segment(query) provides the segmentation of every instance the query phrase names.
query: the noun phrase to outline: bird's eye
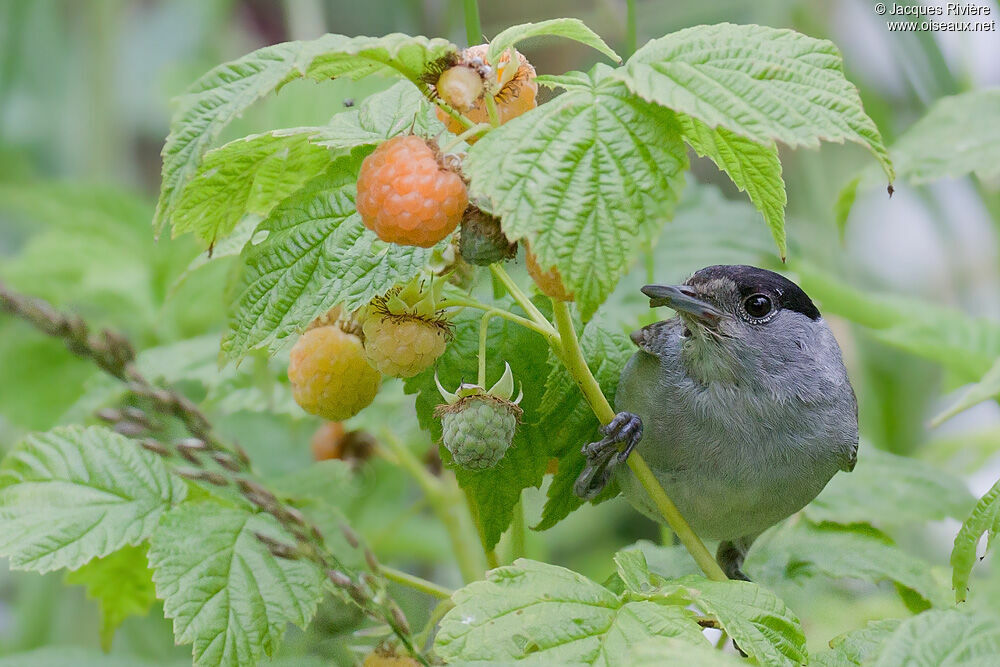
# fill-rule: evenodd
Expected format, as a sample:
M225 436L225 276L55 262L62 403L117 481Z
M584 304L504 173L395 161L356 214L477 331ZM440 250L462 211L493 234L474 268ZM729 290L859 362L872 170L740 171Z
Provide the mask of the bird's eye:
M755 294L744 300L744 307L748 315L754 318L762 318L766 316L772 311L773 307L771 300L766 296L762 294Z

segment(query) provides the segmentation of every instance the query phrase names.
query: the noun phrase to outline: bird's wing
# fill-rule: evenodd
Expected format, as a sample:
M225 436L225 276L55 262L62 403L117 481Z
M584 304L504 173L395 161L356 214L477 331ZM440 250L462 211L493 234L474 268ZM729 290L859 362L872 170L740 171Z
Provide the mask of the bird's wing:
M856 396L852 388L849 389L853 404L854 429L853 437L849 444L848 456L841 467L842 471L849 472L853 471L857 462L857 458L859 438L857 429L858 419L858 404Z
M840 468L845 472L852 472L856 465L858 448L858 443L854 442L850 449L848 458Z
M637 347L646 352L654 356L660 356L661 351L665 348L657 342L664 336L667 335L668 321L660 321L646 326L631 333L630 338Z

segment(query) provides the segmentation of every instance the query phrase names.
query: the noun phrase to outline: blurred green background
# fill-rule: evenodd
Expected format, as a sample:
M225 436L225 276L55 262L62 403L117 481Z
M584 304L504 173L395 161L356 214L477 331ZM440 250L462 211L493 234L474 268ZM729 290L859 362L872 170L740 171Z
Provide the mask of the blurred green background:
M264 45L332 33L379 35L394 31L443 37L466 44L460 0L104 1L0 0L0 280L127 332L141 349L202 336L198 354L210 356L223 325L234 264L226 259L197 267L201 251L190 238L153 240L149 223L159 184L159 152L169 127L170 100L207 69ZM792 262L808 262L867 292L891 292L957 308L973 316L1000 319L1000 195L970 177L914 188L899 184L891 201L881 188L862 191L840 240L832 212L840 188L871 160L856 146L825 145L821 150L782 151ZM692 25L725 21L787 27L837 42L844 54L847 77L859 86L865 107L890 144L942 96L1000 84L1000 39L995 32L974 34L890 33L867 1L718 0L711 2L637 2L638 43ZM863 445L923 458L964 477L978 496L1000 475L1000 409L987 402L933 431L926 426L961 381L834 316L861 405ZM22 324L0 318L0 448L7 450L27 431L88 418L101 386L88 365ZM56 574L41 576L5 571L0 574L0 665L23 664L13 654L36 650L84 664L98 647L96 605ZM377 461L362 468L351 516L382 558L452 585L459 584L442 530L414 500L418 493L398 471ZM619 501L582 509L547 534L529 534L528 555L574 568L599 581L611 574L610 553L641 538L660 540L659 530ZM908 614L891 586L816 577L786 581L761 574L802 618L811 648L872 618ZM278 473L310 464L309 438L319 423L292 408L259 412L216 405L221 430L242 443L262 468ZM225 131L224 140L279 127L323 124L350 99L359 99L385 84L367 81L295 82L260 103ZM481 2L483 30L489 37L514 23L564 16L580 18L627 56L625 0L550 1ZM672 264L669 249L660 253L653 272L658 281L678 280L698 265L726 261L728 217L747 213L719 199L682 208L676 228L696 231L701 252L686 252ZM353 647L368 644L357 618L330 606L306 632L293 631L280 654L296 665L308 654L350 665ZM117 634L112 654L123 664L189 662L189 647L174 647L169 625L156 606L148 618L130 618ZM596 53L566 41L542 41L523 49L540 74L590 68ZM956 523L950 519L893 537L930 562L943 580ZM706 160L693 161L694 178L742 205L744 197ZM636 317L633 280L625 280L608 315L628 327ZM412 422L412 406L397 387L376 404ZM1000 577L987 565L978 571L980 600L1000 595ZM529 520L536 518L544 493L532 491L526 499ZM418 618L426 601L408 600Z

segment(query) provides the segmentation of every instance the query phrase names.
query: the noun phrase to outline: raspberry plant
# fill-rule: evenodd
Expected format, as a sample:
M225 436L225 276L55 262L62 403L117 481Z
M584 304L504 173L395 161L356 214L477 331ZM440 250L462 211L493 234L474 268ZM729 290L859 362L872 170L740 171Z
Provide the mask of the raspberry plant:
M739 663L710 649L703 628L724 631L755 664L798 665L810 659L797 615L773 591L752 582L728 581L637 454L628 462L700 572L656 560L668 551L623 550L610 557L616 574L602 584L560 566L524 559L522 491L551 478L537 531L550 529L582 504L570 490L584 463L579 448L610 420L617 376L633 348L601 311L615 286L657 236L684 233L670 224L686 185L689 147L727 174L764 219L782 262L786 259L785 192L778 149L850 141L867 148L890 184L895 172L876 125L865 113L834 44L785 29L725 24L693 27L650 41L624 61L597 35L575 19L512 26L484 44L462 49L446 40L393 34L381 38L334 36L268 46L207 72L180 100L163 153L163 182L154 222L157 233L194 234L214 258L238 254L242 270L221 349L226 371L193 373L219 405L235 395L280 409L248 376L269 376L273 357L285 365L297 406L329 420L315 440L316 459L385 457L416 480L446 531L465 585L457 591L381 564L343 518L331 495L351 486L349 468L329 460L289 479L263 480L244 451L222 439L191 400L164 385L192 379L154 362L112 332L93 335L82 321L0 288L3 306L97 363L150 412L185 431L175 439L138 407L104 408L105 426L66 426L26 438L0 467L0 550L15 567L42 572L64 568L103 603L102 640L108 645L120 620L162 599L178 643L190 643L197 665L250 665L274 652L288 623L307 626L326 593L373 619L380 643L365 665L535 661L547 664ZM998 534L998 487L974 504L963 486L914 461L878 451L863 457L855 474L776 531L768 556L789 578L805 567L827 576L893 582L914 618L880 622L834 639L816 664L905 664L910 656L950 650L944 638L929 646L927 634L965 636L968 655L985 655L1000 642L996 626L950 606L951 597L923 563L896 547L876 525L952 517L964 520L952 556L955 597L964 599L980 536ZM322 127L280 128L216 146L228 122L297 77L322 81L371 76L393 81ZM940 358L922 325L932 316L845 292L804 262L795 266L805 288L834 313L861 319L922 357ZM389 424L372 437L340 425L388 391L379 374L401 378L418 416L449 470L437 477ZM928 155L926 145L948 141L935 133L934 114L971 119L995 94L944 103L900 142L901 174L911 182L973 170L995 175L995 160ZM568 38L592 47L603 59L587 72L539 73L515 47L539 36ZM997 394L1000 378L991 356L971 354L948 363L978 383L940 419ZM441 600L417 633L389 593L389 580ZM874 517L889 477L903 481L890 511ZM838 206L843 219L867 174L847 187ZM982 322L958 321L962 331L997 333ZM502 565L496 547L509 531L511 545ZM116 576L129 584L129 595L117 595ZM164 357L192 357L188 346ZM724 207L706 226L734 213Z

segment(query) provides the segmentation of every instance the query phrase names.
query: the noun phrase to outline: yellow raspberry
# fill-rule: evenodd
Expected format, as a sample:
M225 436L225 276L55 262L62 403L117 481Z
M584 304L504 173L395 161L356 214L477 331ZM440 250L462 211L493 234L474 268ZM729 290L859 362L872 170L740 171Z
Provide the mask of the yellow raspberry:
M369 362L383 374L394 377L406 378L414 376L433 364L444 351L448 337L448 327L439 322L427 320L416 316L374 313L365 320L363 327L365 351Z
M332 421L343 421L355 415L372 402L378 390L381 380L380 374L368 364L361 341L357 336L345 332L336 326L321 326L306 331L295 344L291 350L288 376L292 386L294 400L306 411Z

